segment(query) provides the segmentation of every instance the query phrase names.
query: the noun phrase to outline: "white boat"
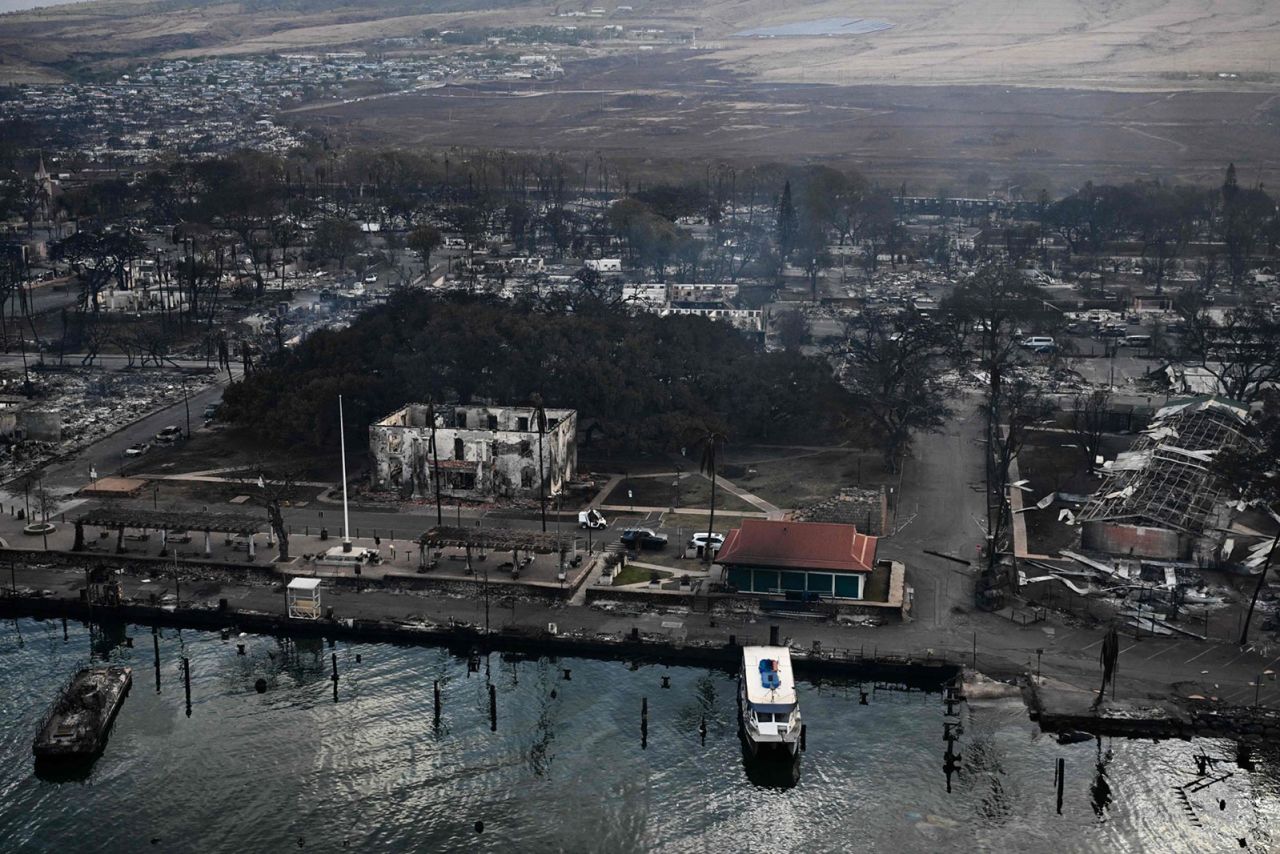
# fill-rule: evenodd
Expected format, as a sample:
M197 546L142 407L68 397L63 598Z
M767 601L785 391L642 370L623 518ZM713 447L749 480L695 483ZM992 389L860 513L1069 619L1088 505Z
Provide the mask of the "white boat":
M751 752L755 754L762 748L784 748L794 756L799 750L801 733L801 717L796 694L794 677L788 648L778 646L749 646L743 648L743 658L740 676L740 714L743 731Z

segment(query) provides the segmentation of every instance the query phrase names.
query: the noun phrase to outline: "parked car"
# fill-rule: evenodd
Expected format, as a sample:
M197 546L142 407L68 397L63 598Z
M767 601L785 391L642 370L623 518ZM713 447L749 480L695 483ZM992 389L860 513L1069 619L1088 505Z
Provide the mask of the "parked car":
M1120 342L1120 345L1126 347L1145 348L1151 345L1152 339L1150 335L1142 334L1133 334L1125 336Z
M124 451L124 455L128 457L135 457L140 456L146 453L150 450L150 444L143 442L145 443L138 443L131 446Z
M378 277L376 273L369 273L364 278L364 282L367 284L373 284L378 281Z
M695 534L689 539L688 548L693 549L704 548L710 542L713 551L718 551L723 544L725 539L723 535L715 533L700 532Z
M221 405L221 401L217 401L207 404L203 414L205 419L210 419L215 417Z
M597 510L594 509L578 512L578 521L580 529L602 529L607 527L608 523L604 516Z
M155 441L167 444L175 442L182 438L182 429L175 425L171 425L164 428L155 435Z
M629 548L639 550L643 549L658 550L665 548L668 541L668 536L656 533L651 529L643 528L641 529L628 529L623 532L620 538L622 543Z

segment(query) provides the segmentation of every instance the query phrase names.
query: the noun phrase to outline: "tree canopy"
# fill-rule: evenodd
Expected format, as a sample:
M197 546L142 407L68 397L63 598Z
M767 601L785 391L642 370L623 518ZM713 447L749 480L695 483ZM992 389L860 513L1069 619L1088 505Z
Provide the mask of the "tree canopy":
M231 421L253 428L264 440L278 444L331 446L337 443L336 396L343 393L351 419L368 423L413 400L523 404L536 391L552 406L578 409L580 421L596 419L604 442L630 450L648 451L680 449L711 428L741 441L830 440L848 421L852 402L822 361L792 353L765 353L730 326L697 317L662 318L587 298L575 301L571 314L556 306L460 295L441 298L411 291L369 311L344 330L319 332L226 391L224 413Z

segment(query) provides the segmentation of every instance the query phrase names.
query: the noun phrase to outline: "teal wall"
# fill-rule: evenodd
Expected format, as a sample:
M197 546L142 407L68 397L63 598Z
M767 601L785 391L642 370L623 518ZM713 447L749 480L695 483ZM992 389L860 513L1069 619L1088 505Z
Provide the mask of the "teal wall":
M741 592L767 594L776 594L791 591L816 593L820 596L848 599L863 599L864 580L861 573L836 573L799 570L780 570L734 566L728 569L727 581Z

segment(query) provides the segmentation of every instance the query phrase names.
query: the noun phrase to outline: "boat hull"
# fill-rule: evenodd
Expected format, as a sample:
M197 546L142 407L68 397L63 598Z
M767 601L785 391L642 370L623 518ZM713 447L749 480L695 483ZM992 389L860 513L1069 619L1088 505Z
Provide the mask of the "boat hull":
M46 716L31 748L38 763L48 765L74 764L90 762L103 752L111 728L131 685L131 667L99 667L80 670L64 688Z

